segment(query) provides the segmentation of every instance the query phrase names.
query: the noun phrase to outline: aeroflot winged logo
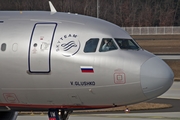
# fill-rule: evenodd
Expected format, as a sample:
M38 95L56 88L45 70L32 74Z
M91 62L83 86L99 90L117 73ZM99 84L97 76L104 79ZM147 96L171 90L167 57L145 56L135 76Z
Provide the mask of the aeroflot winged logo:
M59 38L59 39L56 45L56 50L57 52L61 52L62 54L63 55L67 57L73 56L74 55L79 51L80 47L80 42L78 38L78 35L74 34L68 34L66 35L65 35Z

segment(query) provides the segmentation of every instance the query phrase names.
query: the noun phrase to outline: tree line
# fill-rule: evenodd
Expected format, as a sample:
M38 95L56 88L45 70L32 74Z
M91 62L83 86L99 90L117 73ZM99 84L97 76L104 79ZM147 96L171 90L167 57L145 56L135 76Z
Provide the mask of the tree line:
M106 20L114 23L120 26L127 27L132 27L130 26L136 27L136 26L140 27L145 26L179 26L180 24L180 0L99 0L99 17ZM64 12L68 12L81 14L96 17L97 15L97 0L51 0L57 10L57 11ZM48 0L0 0L0 10L39 10L44 11L42 10L48 11L49 9Z

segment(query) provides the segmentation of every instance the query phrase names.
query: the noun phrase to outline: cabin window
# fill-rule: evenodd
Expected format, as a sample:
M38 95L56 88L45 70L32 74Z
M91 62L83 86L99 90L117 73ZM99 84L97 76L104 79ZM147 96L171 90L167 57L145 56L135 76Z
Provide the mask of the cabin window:
M113 40L114 39L108 38L103 38L101 44L99 51L102 52L114 50L118 49Z
M6 44L4 43L2 44L1 45L1 51L5 51L6 49Z
M129 49L134 50L138 50L141 48L131 39L123 39L115 38L115 40L120 48L123 49Z
M85 45L84 52L86 53L95 52L98 44L99 40L98 38L93 38L89 40L88 40Z

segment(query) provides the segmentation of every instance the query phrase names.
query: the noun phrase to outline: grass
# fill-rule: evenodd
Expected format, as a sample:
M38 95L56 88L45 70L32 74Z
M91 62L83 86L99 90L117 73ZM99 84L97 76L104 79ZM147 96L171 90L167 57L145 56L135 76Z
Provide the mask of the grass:
M170 66L174 73L175 77L174 76L175 79L173 80L178 81L180 81L180 60L165 60L166 63Z
M180 83L180 78L174 78L174 81L179 81Z
M160 109L171 108L172 106L171 104L167 104L155 103L151 103L143 102L141 103L140 103L132 105L128 105L127 107L130 111L147 110L158 109ZM126 108L125 106L121 106L123 107L119 107L104 109L92 110L78 111L76 112L111 112L124 111Z

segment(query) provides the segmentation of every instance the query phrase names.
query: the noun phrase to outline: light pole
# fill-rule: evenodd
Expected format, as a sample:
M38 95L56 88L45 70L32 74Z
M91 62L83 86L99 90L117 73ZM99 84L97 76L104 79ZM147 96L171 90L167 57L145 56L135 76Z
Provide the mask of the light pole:
M97 0L97 18L99 18L99 0Z

